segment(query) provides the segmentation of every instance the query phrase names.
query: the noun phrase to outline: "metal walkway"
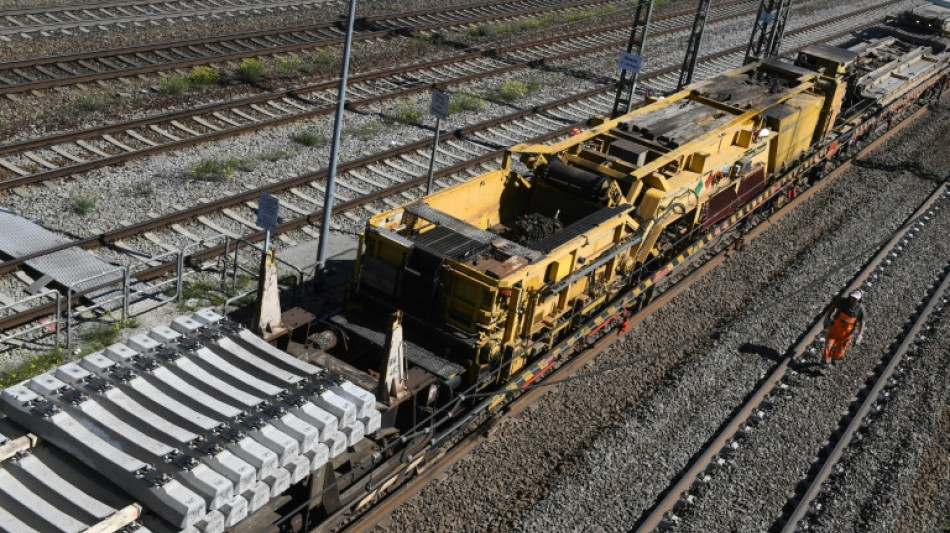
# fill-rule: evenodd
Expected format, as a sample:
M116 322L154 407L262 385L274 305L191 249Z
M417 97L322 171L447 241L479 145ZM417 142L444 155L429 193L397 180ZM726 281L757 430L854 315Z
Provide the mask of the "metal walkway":
M115 271L116 267L97 258L84 250L74 248L56 252L26 261L26 265L35 270L42 276L37 283L42 284L56 283L65 288L71 287L76 292L92 287L122 280L122 273ZM13 259L68 243L69 241L42 227L26 219L0 208L0 254ZM88 295L91 300L103 297L108 291L104 290Z

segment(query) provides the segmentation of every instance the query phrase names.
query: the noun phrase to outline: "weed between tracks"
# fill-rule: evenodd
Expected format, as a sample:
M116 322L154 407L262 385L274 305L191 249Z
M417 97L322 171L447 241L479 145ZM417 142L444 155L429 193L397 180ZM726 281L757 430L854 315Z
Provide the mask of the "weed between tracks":
M216 182L230 179L234 176L241 165L241 161L235 157L222 160L212 159L205 159L200 161L193 166L189 174L191 178L197 181Z
M541 83L535 78L531 78L528 82L517 80L508 79L491 91L491 96L498 100L505 102L512 102L529 95L537 90Z
M304 146L309 147L322 146L327 144L328 140L322 133L310 130L302 130L294 133L292 136L292 140L297 143Z
M237 276L233 295L231 291L231 279L225 280L215 279L210 281L206 280L183 281L180 310L189 310L203 307L223 305L226 300L235 294L243 292L249 289L254 285L255 281L251 276L244 274ZM177 289L173 286L165 290L165 296L174 296Z
M74 101L74 105L75 109L85 112L95 112L104 110L110 105L112 98L103 94L95 93L88 93L78 96Z
M87 215L94 209L96 202L96 198L88 193L84 193L72 198L72 208L75 213L79 215Z
M448 111L450 115L466 111L472 111L480 109L484 104L484 99L472 90L464 90L451 95Z
M445 39L440 33L417 32L412 32L409 38L412 44L422 46L439 46L445 43Z
M490 23L468 26L468 36L474 38L495 36L500 34L513 33L539 29L562 24L567 24L613 13L617 9L614 5L595 10L571 11L560 13L554 13L542 16L525 18L515 21Z
M367 122L359 126L352 126L344 127L342 134L348 137L355 137L359 139L366 139L371 138L376 135L381 131L382 127L380 123L375 121L373 122Z
M410 102L402 102L396 109L383 113L383 120L388 125L400 124L417 126L421 124L424 111L414 103Z
M260 59L254 58L246 58L241 61L237 70L237 77L242 81L249 83L257 83L263 80L265 76L266 70L264 63Z
M201 90L206 90L214 87L228 85L231 80L229 75L213 67L207 66L197 66L192 69L187 76L177 74L164 77L159 81L159 92L171 95L181 95L188 91Z
M291 155L294 151L290 150L279 149L272 150L241 158L231 157L219 159L215 158L206 158L200 160L192 166L185 179L204 182L220 182L233 179L238 172L249 172L255 170L261 162L277 162ZM137 195L141 192L147 193L149 191L141 191L133 187L132 192Z

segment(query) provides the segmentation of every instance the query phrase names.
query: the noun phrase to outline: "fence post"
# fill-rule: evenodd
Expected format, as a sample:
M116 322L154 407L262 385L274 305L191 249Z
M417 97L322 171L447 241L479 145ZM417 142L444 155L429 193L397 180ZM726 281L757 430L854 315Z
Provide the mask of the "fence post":
M71 347L71 329L72 307L72 302L73 288L71 284L67 288L67 303L66 326L65 338L66 348L68 351Z
M55 347L58 348L60 347L60 339L61 315L61 295L57 290L55 293L56 297L55 334Z
M189 245L185 245L178 251L177 264L176 296L177 303L181 303L183 295L183 282L185 249Z
M127 321L129 317L130 297L130 271L128 265L123 268L123 299L122 318L123 322Z
M220 285L223 290L226 282L229 254L231 239L229 235L225 235L224 254L222 255L223 261L221 272L221 278Z
M232 279L231 288L228 295L233 295L236 289L236 282L238 266L238 254L241 241L239 240L235 242L234 259L232 263Z

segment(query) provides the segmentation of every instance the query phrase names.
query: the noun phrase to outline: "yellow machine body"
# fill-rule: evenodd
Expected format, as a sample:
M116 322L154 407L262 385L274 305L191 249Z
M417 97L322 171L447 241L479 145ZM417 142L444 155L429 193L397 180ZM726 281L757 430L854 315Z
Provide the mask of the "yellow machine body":
M792 162L829 131L839 109L843 92L838 78L776 61L749 64L661 99L654 99L625 116L602 121L584 132L549 145L517 145L507 151L499 168L371 218L362 237L357 268L351 289L352 303L364 310L400 308L421 327L456 341L451 356L473 368L487 368L505 357L512 373L532 356L549 347L565 331L633 284L637 267L677 247L677 237L720 221L764 188L775 171Z

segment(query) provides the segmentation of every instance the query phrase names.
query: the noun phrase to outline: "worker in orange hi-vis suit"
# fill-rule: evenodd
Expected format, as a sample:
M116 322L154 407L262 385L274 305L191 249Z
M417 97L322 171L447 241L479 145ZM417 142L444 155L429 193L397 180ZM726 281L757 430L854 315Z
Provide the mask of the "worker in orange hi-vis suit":
M836 361L842 359L856 331L857 334L856 344L860 344L865 328L865 314L862 301L864 296L863 291L855 290L847 298L839 297L832 303L831 308L825 318L825 324L830 325L825 333L826 340L822 363L823 370L829 368L832 361Z

